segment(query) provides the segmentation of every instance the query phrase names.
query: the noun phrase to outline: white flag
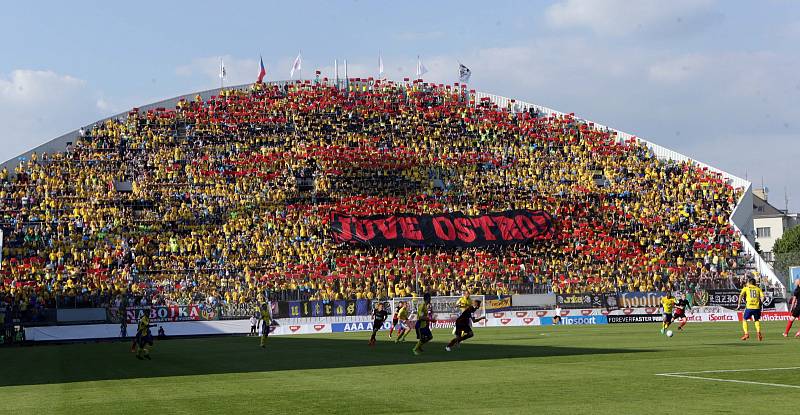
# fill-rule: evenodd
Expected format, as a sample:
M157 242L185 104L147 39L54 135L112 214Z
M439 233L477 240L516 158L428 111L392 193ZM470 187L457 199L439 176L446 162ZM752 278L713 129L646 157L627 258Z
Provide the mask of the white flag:
M290 73L290 78L293 78L296 71L300 72L302 68L302 62L301 53L299 52L296 58L293 63Z
M384 72L384 67L382 57L380 53L379 52L378 71L378 76L379 78L383 76Z
M224 60L220 59L220 63L219 76L220 79L224 80L226 76L226 72L224 64Z
M471 70L463 64L459 63L459 79L461 83L468 83L471 76Z
M418 55L418 61L416 73L418 79L420 79L422 75L428 72L428 70L424 65Z

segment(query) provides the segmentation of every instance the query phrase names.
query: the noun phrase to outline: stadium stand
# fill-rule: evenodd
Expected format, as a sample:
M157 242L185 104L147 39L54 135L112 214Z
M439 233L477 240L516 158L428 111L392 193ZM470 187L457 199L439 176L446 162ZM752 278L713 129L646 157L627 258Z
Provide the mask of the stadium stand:
M224 90L211 98L180 99L175 107L140 110L84 128L67 151L34 154L0 174L0 206L4 236L0 296L31 320L44 308L141 304L247 304L272 299L371 299L422 294L458 295L463 289L479 294L608 292L730 287L749 275L760 276L729 218L743 191L718 173L693 163L660 159L638 139L622 139L612 132L569 115L553 115L533 110L513 112L461 87L369 80L336 85L326 81L266 84ZM459 212L473 215L512 209L541 209L552 214L558 231L553 239L532 244L452 250L367 248L335 243L330 236L329 219L333 211L354 215Z

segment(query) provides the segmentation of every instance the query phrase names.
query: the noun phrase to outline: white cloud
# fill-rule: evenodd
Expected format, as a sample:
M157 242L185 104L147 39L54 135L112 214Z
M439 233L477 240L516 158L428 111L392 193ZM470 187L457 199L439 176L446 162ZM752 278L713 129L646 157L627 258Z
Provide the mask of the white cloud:
M672 83L683 82L693 77L698 75L708 67L710 60L705 56L694 54L680 56L656 63L652 65L648 68L648 75L651 80L661 82Z
M107 115L108 107L101 107L98 103L107 101L97 97L98 93L90 89L85 81L68 75L59 74L52 71L17 69L6 75L0 74L0 123L3 134L1 139L0 161L5 161L86 123L92 122Z
M50 71L24 70L14 70L8 79L0 78L0 102L4 102L9 103L13 102L17 105L38 105L41 101L51 99L54 87L56 94L70 93L85 87L85 81L66 75L60 75Z
M677 30L685 30L687 24L693 24L709 15L714 0L638 0L634 1L622 0L562 0L547 8L545 12L546 21L554 28L588 28L596 33L604 35L624 35L637 31L663 30L669 25L674 25Z

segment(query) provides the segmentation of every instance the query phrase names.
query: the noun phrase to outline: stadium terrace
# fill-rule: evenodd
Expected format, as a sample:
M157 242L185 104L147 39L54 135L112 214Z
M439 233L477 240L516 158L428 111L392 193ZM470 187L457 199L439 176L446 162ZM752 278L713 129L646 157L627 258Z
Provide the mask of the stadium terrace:
M568 294L730 288L752 275L764 282L729 218L743 192L720 174L690 162L660 159L643 143L573 117L542 112L532 107L518 112L480 97L466 87L355 79L337 83L320 80L252 85L221 90L213 96L179 99L173 108L138 110L85 127L64 151L33 153L0 172L0 205L4 235L0 296L28 320L40 319L46 308L61 307L140 305L256 305L268 300L338 301L432 295L542 293ZM339 215L339 226L347 228L346 218L389 217L463 218L432 221L434 234L441 239L500 236L505 244L382 246L346 243L335 235L334 214ZM526 237L543 232L534 219L487 219L506 211L547 212L548 238ZM406 219L398 220L402 237L414 237L414 227Z

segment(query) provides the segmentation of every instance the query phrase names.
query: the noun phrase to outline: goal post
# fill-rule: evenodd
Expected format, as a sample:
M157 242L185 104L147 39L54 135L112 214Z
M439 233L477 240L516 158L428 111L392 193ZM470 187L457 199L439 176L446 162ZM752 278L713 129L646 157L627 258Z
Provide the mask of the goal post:
M456 304L461 296L431 296L431 306L434 322L432 328L453 328L457 317L462 313ZM423 297L396 297L391 299L390 305L392 314L398 309L401 302L405 302L409 307L409 320L413 321L417 321L417 310L419 305L423 303ZM481 306L474 314L475 318L487 315L485 314L485 295L471 295L470 300L481 300ZM475 325L479 326L485 326L487 320L483 320Z

